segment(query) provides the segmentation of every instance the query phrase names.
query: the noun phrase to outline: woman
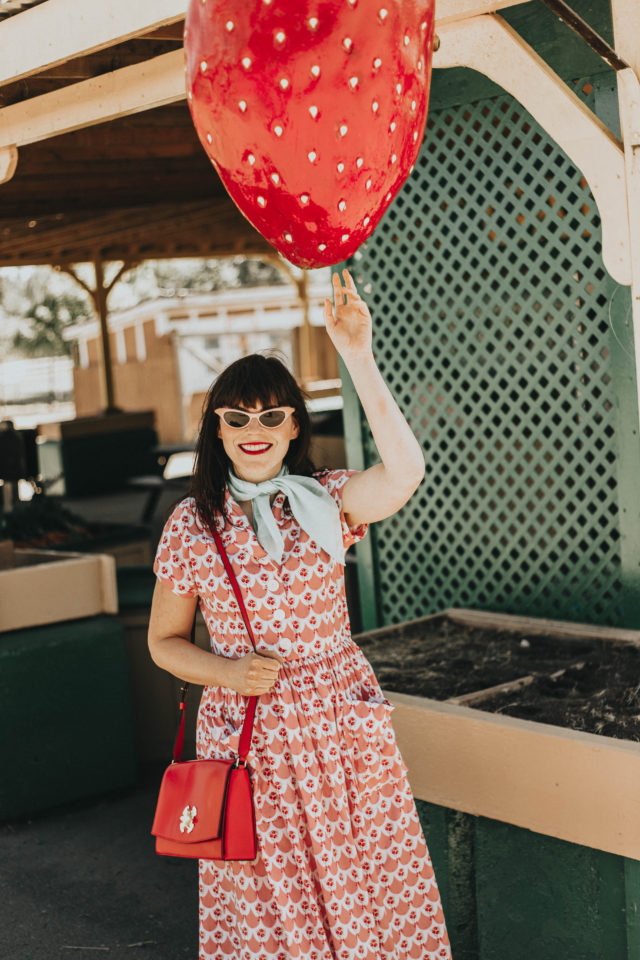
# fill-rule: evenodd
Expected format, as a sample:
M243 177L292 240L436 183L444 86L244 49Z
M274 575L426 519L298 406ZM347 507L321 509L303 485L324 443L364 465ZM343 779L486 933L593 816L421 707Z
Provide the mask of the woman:
M315 470L307 455L311 430L303 396L293 377L277 359L255 355L237 360L216 379L205 402L190 496L179 502L166 523L153 566L157 577L149 628L149 648L155 663L183 680L205 685L197 721L197 756L234 757L249 695L259 695L249 758L258 833L258 855L255 862L200 860L200 960L436 960L450 960L451 954L438 888L390 718L393 707L383 695L370 664L351 637L344 590L344 550L367 534L368 524L398 512L416 490L426 470L422 450L384 382L372 354L372 319L347 270L343 271L345 287L334 272L335 315L329 297L325 304L326 329L352 377L382 461L366 470ZM253 650L210 530L216 524L243 592L258 651ZM211 635L212 652L193 646L188 639L198 601Z

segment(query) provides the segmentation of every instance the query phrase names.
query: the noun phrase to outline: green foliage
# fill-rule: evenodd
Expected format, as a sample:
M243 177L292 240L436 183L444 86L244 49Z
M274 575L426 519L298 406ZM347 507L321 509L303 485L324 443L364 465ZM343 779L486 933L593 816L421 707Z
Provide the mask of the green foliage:
M90 296L66 273L46 267L21 268L4 268L0 273L0 328L4 326L4 342L11 350L30 357L71 355L73 345L63 339L62 332L67 325L94 317L94 307ZM145 261L127 271L115 285L109 297L109 310L113 312L130 308L157 298L182 296L231 288L279 285L288 281L272 262L238 256L222 258L200 258ZM91 287L96 283L93 264L74 264L74 269L81 281ZM107 285L121 265L121 261L105 265L105 281Z
M238 270L238 285L242 287L246 286L250 287L264 285L272 285L285 284L287 281L283 273L279 270L271 263L259 260L242 258L239 262L235 262Z
M59 294L47 294L27 310L24 318L30 321L31 333L27 335L20 330L14 334L12 345L15 350L32 357L71 355L72 344L63 339L62 332L65 327L79 320L89 317L86 300L71 293L61 293Z

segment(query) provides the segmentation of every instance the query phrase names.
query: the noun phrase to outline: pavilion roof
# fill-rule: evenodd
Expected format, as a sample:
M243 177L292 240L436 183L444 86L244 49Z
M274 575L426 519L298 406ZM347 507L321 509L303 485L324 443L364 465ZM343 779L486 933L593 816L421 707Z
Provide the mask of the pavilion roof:
M197 138L185 100L75 130L21 146L14 176L0 187L0 266L43 263L66 264L91 260L98 252L102 259L134 261L156 258L275 253L232 202ZM183 22L179 21L0 86L0 108L22 103L76 83L177 51L182 47ZM27 2L0 5L4 16L27 7Z

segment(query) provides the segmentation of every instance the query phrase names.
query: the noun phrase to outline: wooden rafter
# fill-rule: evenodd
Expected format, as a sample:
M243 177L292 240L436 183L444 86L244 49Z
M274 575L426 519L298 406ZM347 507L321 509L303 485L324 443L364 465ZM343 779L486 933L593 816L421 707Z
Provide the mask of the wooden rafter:
M527 2L529 0L436 0L436 29L446 24L467 19L488 13L492 13Z
M51 67L145 34L161 36L166 28L184 19L186 0L110 0L108 4L92 4L91 15L87 15L86 0L48 0L44 4L0 23L0 44L4 50L0 63L0 85L40 72ZM436 10L436 25L518 5L528 0L438 0ZM59 30L60 23L68 24L68 29Z
M103 49L128 39L157 30L184 18L186 4L184 0L111 0L107 3L93 3L88 14L86 0L48 0L44 4L0 23L0 43L3 53L0 63L0 84L10 82L83 55Z
M70 60L25 78L0 86L0 106L6 106L54 91L68 85L133 65L178 49L182 49L182 23L168 29L175 30L176 36L161 37L154 35L127 41L97 52Z
M91 261L98 250L104 260L131 260L226 255L237 253L263 254L274 253L273 249L241 214L231 200L227 197L216 201L164 204L107 211L88 211L83 215L52 217L37 222L21 220L0 222L0 267L30 263L50 263L65 266L70 263Z
M185 98L183 54L180 50L80 82L49 93L10 105L0 112L0 147L24 145L94 124L103 123L114 118L180 101Z

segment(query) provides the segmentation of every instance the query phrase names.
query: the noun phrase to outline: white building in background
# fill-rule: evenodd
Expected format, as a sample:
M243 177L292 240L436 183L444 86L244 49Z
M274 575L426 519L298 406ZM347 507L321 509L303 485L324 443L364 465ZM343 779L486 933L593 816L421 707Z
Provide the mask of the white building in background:
M18 429L34 427L41 423L73 418L75 414L73 359L67 356L21 358L9 356L0 362L0 420L11 420Z
M234 288L183 297L161 298L109 315L109 326L116 404L126 410L154 409L160 438L166 442L177 442L191 438L197 427L204 395L217 375L234 360L249 353L276 350L293 374L299 376L300 331L304 322L303 307L294 284ZM100 326L97 320L72 325L64 329L64 337L75 344L74 384L77 416L96 414L102 407ZM319 381L334 380L338 375L337 356L325 330L324 300L331 291L331 270L309 271L307 292L313 363L312 378Z
M22 403L49 402L72 399L73 391L73 359L67 356L20 358L10 357L0 362L0 406Z

